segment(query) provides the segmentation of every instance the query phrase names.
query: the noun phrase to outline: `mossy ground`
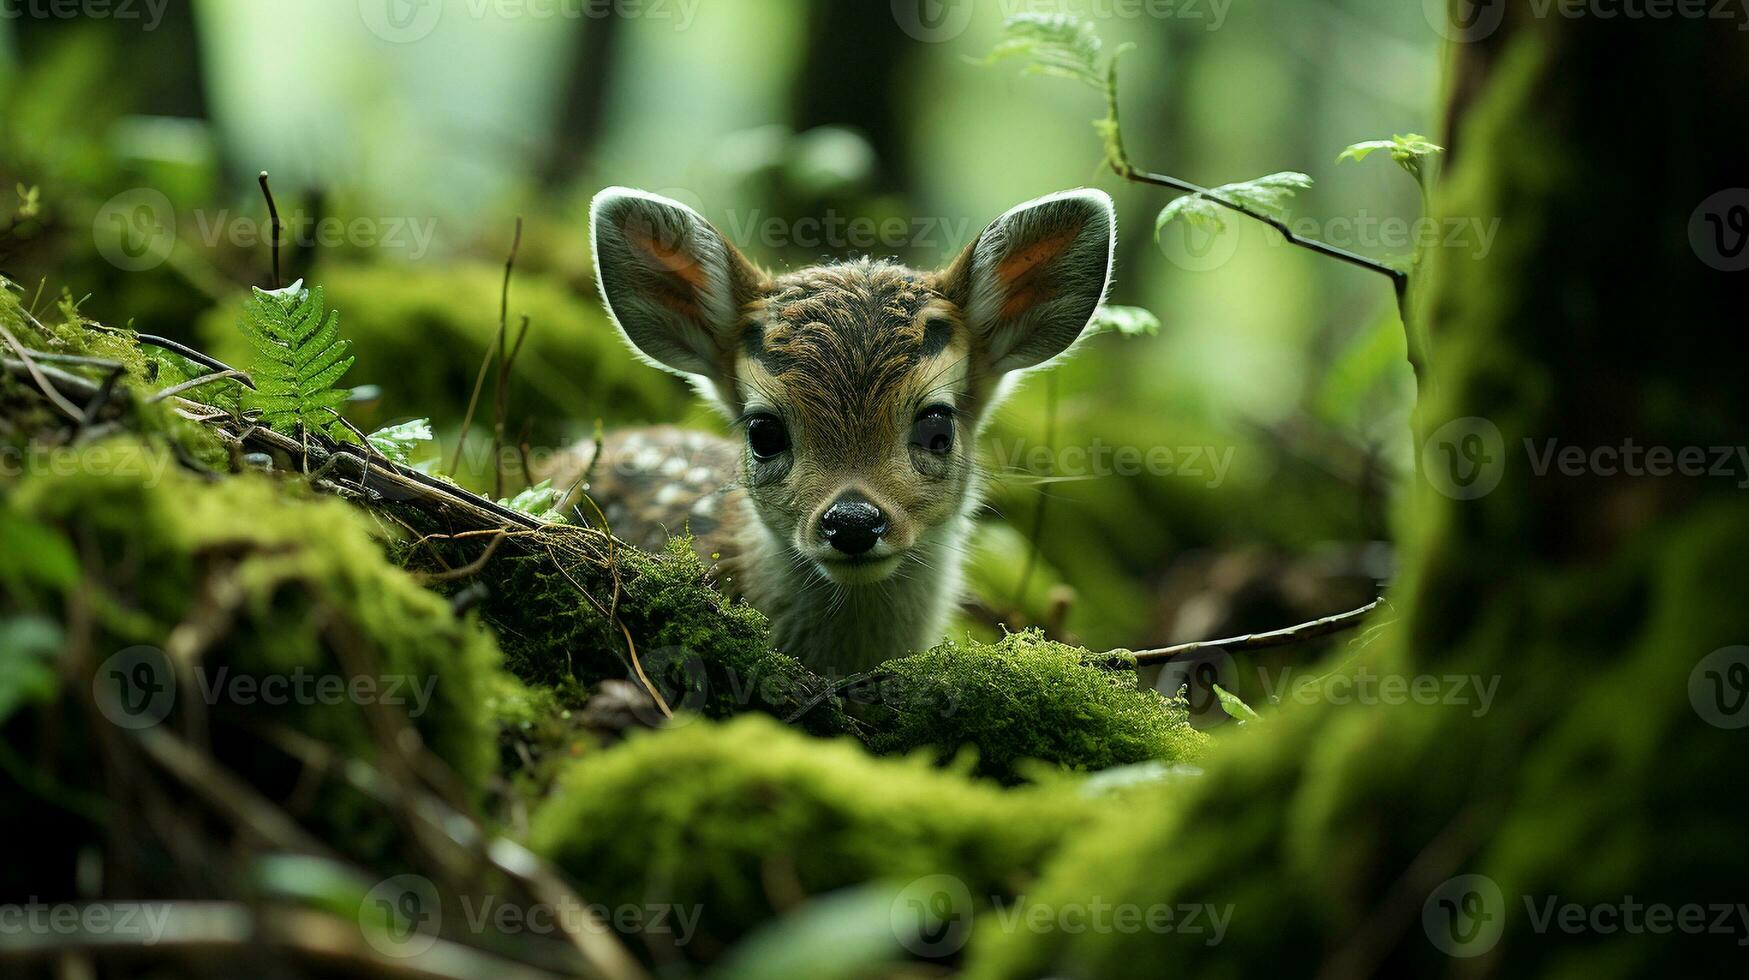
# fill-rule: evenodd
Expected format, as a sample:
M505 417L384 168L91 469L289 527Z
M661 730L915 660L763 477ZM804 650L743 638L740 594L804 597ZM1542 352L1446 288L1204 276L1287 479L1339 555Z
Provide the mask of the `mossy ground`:
M1097 806L1064 785L1007 790L933 767L926 759L874 759L852 740L811 740L764 718L750 716L719 724L700 719L675 729L638 736L617 749L577 763L534 817L530 841L574 878L586 893L607 905L660 903L699 911L699 933L683 954L690 958L713 959L739 938L780 911L840 888L874 880L908 881L941 874L957 878L982 907L1024 891L1047 858L1085 825Z
M1187 761L1201 754L1207 739L1190 727L1184 703L1138 687L1132 659L1128 668L1108 669L1110 657L1050 641L1037 631L1010 634L993 644L948 641L929 651L883 665L892 682L882 684L882 706L889 713L868 741L872 750L883 753L904 753L933 746L944 762L964 746L976 751L975 772L1009 783L1022 780L1028 762L1041 761L1073 770L1091 771L1146 761Z

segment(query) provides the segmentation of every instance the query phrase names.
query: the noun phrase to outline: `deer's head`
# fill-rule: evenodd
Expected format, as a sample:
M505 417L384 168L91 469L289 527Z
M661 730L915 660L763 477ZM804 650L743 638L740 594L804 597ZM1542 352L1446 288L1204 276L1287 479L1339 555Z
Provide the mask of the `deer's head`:
M1023 204L996 219L949 265L932 273L867 259L770 275L751 263L707 221L683 204L638 191L611 187L591 205L597 278L608 308L627 340L650 363L685 376L733 421L743 442L742 477L760 523L787 555L842 585L879 582L955 528L976 499L975 436L1011 379L1060 355L1081 335L1104 295L1110 277L1115 225L1110 198L1095 190L1066 191Z

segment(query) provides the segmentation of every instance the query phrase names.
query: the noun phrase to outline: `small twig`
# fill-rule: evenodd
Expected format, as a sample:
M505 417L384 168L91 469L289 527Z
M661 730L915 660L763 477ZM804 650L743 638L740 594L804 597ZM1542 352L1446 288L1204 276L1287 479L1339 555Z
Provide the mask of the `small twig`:
M463 450L477 407L487 373L495 358L498 341L494 337L480 365L457 438L456 444L448 469L452 477L457 475Z
M500 314L497 338L497 349L500 353L494 389L494 401L495 405L493 439L494 497L501 499L504 495L501 453L507 404L507 386L510 369L526 335L529 324L528 317L523 316L520 332L513 347L507 347L508 295L516 259L519 251L523 228L523 218L517 216L512 244L506 260L501 290Z
M173 340L159 336L147 334L137 334L135 339L143 344L168 350L214 371L232 372L249 387L254 388L252 379L245 372L237 371L227 364L203 352Z
M501 532L491 539L479 557L465 566L441 572L423 574L419 577L426 583L435 583L470 577L477 574L484 569L500 546L508 536L508 532Z
M1045 525L1049 494L1046 490L1041 488L1028 537L1029 545L1027 554L1011 605L1017 610L1023 609L1027 589L1040 554L1041 540ZM1054 453L1058 405L1058 372L1047 373L1045 381L1046 413L1044 437L1044 445Z
M247 377L243 372L235 370L223 370L194 378L170 387L154 392L147 400L147 404L156 403L211 382L227 379L236 379L241 380Z
M1429 391L1430 378L1427 370L1426 357L1412 316L1408 293L1410 278L1407 272L1388 264L1318 240L1298 235L1283 220L1222 196L1210 189L1172 176L1142 170L1131 162L1122 141L1115 76L1117 60L1114 56L1108 68L1105 88L1107 101L1107 162L1114 173L1125 180L1187 192L1274 228L1289 243L1327 257L1388 277L1392 283L1394 296L1404 328L1409 359L1420 393Z
M280 268L280 246L281 224L276 204L269 185L269 173L264 170L259 175L258 181L270 214L271 227L272 277L274 290L280 289L282 284Z
M83 420L84 414L78 407L61 395L60 391L46 379L44 370L36 364L27 348L4 325L0 325L0 336L15 351L23 365L46 398L70 418L76 421Z
M1382 597L1356 609L1277 630L1214 640L1191 642L1160 648L1134 652L1137 666L1162 663L1174 658L1208 650L1239 651L1263 649L1288 645L1354 628L1385 601Z
M260 909L238 902L178 901L153 904L147 920L162 916L162 933L146 929L24 930L0 939L0 962L59 960L78 955L137 959L197 957L204 961L221 954L311 960L346 973L409 980L461 980L489 976L496 980L557 979L560 975L435 936L422 937L419 951L392 955L369 945L356 920L343 919L326 912L292 908ZM115 917L111 908L104 921ZM89 921L82 913L77 922Z
M109 369L96 394L86 402L78 428L82 433L96 422L99 414L109 403L114 394L118 382L125 373L125 367L118 364Z

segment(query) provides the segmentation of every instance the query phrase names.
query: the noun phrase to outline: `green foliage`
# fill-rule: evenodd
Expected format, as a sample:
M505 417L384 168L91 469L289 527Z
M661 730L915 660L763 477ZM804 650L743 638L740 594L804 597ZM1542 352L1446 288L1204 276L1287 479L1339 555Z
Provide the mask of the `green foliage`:
M767 718L747 717L721 724L698 720L684 726L634 737L624 745L575 763L531 820L530 843L567 871L589 899L606 905L668 903L702 914L698 935L678 952L687 957L711 958L788 904L875 879L903 883L932 874L958 877L980 906L1023 892L1045 859L1085 824L1097 805L1062 785L1007 790L914 760L874 759L852 741L810 739ZM885 922L891 903L879 910Z
M1102 42L1093 23L1072 14L1026 12L1010 16L1004 21L1001 38L986 57L985 64L992 64L1011 57L1023 57L1029 60L1025 71L1079 81L1098 89L1104 89L1106 70L1102 62Z
M14 212L18 220L27 220L37 217L41 211L41 204L40 187L34 186L27 187L22 183L17 183L16 190L20 201Z
M1161 324L1156 316L1144 308L1111 304L1105 304L1097 309L1085 335L1094 336L1104 333L1113 333L1126 337L1154 336L1158 334Z
M510 509L546 520L563 520L563 515L553 507L559 492L553 487L551 479L547 479L526 488L512 497L498 502Z
M419 418L383 427L369 434L367 438L368 444L394 462L406 464L414 448L433 439L433 435L429 418Z
M65 640L59 622L37 615L28 615L0 620L0 650L6 651L6 657L0 657L0 725L23 705L47 701L57 688L52 656ZM6 515L0 515L0 529L12 523ZM21 554L8 550L6 554Z
M1037 630L1007 635L994 644L946 642L929 651L882 665L893 681L883 685L883 702L894 716L874 721L870 747L879 753L906 753L929 747L944 764L966 747L976 750L975 772L1010 784L1022 780L1029 759L1089 772L1149 760L1176 762L1194 759L1202 750L1205 738L1189 726L1184 703L1138 687L1132 664L1108 670L1110 654L1097 654L1048 640Z
M1157 241L1165 227L1174 220L1182 219L1203 230L1218 233L1226 229L1224 201L1265 215L1280 216L1289 200L1296 192L1311 186L1312 177L1296 172L1280 172L1246 181L1226 184L1211 189L1207 195L1191 194L1175 199L1160 211L1155 222L1154 234Z
M1443 153L1444 148L1417 134L1395 135L1387 140L1371 140L1353 144L1343 150L1337 159L1338 164L1347 160L1362 161L1376 151L1388 151L1395 162L1419 182L1424 182L1424 161Z
M1240 724L1261 721L1261 716L1237 695L1216 684L1212 686L1222 708Z
M270 291L254 288L252 297L244 303L238 326L254 347L249 369L256 388L243 397L243 408L262 411L262 422L275 431L292 434L302 430L327 432L344 431L337 421L337 409L347 401L350 391L334 387L356 359L347 355L351 341L339 339L339 313L325 311L322 288L306 289L301 279L286 288Z

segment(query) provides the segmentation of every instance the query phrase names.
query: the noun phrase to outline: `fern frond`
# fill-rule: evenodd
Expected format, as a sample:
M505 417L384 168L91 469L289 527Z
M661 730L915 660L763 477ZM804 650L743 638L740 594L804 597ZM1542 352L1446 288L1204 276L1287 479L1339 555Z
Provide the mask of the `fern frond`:
M326 431L338 425L333 413L348 400L349 391L335 387L356 359L349 355L351 341L339 339L339 313L325 310L321 288L306 289L301 280L279 291L255 289L244 305L239 327L252 344L253 356L250 371L257 388L243 399L243 408L261 411L263 424L277 431L292 433L300 429Z

